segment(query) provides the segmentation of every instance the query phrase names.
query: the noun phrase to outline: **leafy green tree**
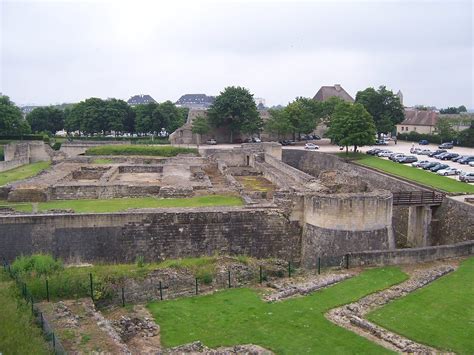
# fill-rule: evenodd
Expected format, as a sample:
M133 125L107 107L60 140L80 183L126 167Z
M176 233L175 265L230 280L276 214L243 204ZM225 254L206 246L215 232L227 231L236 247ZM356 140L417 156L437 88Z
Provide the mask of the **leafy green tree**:
M26 120L24 120L20 109L12 102L10 100L8 96L0 96L0 135L18 135L27 134L31 132L30 126Z
M309 133L313 131L324 115L324 108L321 103L311 99L300 97L298 97L285 108L286 114L287 114L293 129L293 138L296 139L296 134L300 135Z
M467 112L467 108L463 105L459 106L457 110L459 112L457 113Z
M116 135L123 132L128 131L126 125L130 115L133 116L132 111L129 105L125 101L112 98L105 101L106 125L106 131L114 131Z
M379 137L382 133L386 133L390 132L394 129L395 125L402 122L404 118L404 109L398 97L392 91L387 90L385 86L380 86L378 90L372 88L368 88L362 91L359 91L356 95L356 103L361 103L373 118Z
M269 109L269 113L270 117L265 124L266 130L270 132L278 135L278 137L288 135L286 134L293 133L294 129L290 121L287 111L284 109Z
M197 144L198 148L199 147L200 141L202 135L207 133L211 130L210 129L209 123L207 118L202 116L198 116L193 120L192 125L192 132L198 135Z
M444 141L450 141L454 140L457 134L457 133L454 129L452 123L447 119L438 119L438 120L435 127L438 135L441 139L442 143Z
M348 151L348 146L353 145L354 147L354 152L356 152L358 147L375 143L376 129L373 119L362 104L357 103L353 104L346 102L342 102L336 106L331 121L331 125L327 133L327 135L335 141L338 145L346 147L346 154Z
M64 128L64 112L61 110L52 106L47 107L39 107L34 109L28 114L26 118L33 132L48 132L54 134Z
M158 107L158 103L150 103L142 105L138 105L133 108L136 116L135 121L135 128L136 132L143 134L151 133L152 132L156 132L157 127L154 122L153 113Z
M186 123L189 111L189 108L185 107L177 107L178 113L178 117L176 121L174 121L170 122L170 125L168 131L170 133L174 132L177 129L181 127Z
M259 114L252 94L246 89L242 87L236 87L233 86L225 88L216 98L214 102L208 111L208 115L209 123L215 127L227 127L230 132L230 140L233 141L233 135L240 132L249 134L256 133L262 129L263 123Z
M461 131L458 136L458 141L459 145L467 147L474 147L474 121L473 119L469 128Z
M175 126L180 117L178 109L175 104L168 100L160 104L157 108L154 113L157 127L159 128L158 131L162 128L166 128L166 131L170 132L170 127L173 122Z

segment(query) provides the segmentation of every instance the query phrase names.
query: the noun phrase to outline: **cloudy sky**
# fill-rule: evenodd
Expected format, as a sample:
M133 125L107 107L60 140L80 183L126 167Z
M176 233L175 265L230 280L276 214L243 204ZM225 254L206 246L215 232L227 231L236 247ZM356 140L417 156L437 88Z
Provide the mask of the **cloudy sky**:
M453 1L267 1L119 1L25 1L1 0L1 56L0 91L19 104L45 104L80 101L88 97L113 97L128 99L132 94L147 93L159 101L176 100L184 93L203 93L215 95L228 85L246 86L257 97L264 97L268 105L285 104L298 96L312 97L321 86L339 83L352 95L365 87L384 85L396 92L401 89L405 98L405 105L425 104L440 107L465 105L474 109L473 88L473 9L471 0Z

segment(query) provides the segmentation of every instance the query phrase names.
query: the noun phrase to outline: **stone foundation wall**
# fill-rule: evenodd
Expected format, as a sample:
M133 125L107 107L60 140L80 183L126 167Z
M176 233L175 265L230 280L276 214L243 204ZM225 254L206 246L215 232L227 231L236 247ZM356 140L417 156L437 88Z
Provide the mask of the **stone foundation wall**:
M435 208L432 216L431 241L432 245L437 245L458 243L463 241L474 240L474 204L473 204L453 199L455 198L445 197L441 206Z
M13 169L18 167L29 163L29 159L27 158L20 158L22 159L18 159L7 161L0 161L0 172L2 172L8 170Z
M49 200L66 200L89 199L101 199L114 198L135 197L158 196L162 187L154 185L143 185L141 186L125 185L57 185L49 188L47 194ZM14 191L9 194L9 201L19 201L16 197L10 197Z
M229 255L247 255L259 258L277 257L286 260L299 260L301 245L301 230L297 223L292 223L277 209L203 208L198 210L174 209L164 209L157 212L116 213L108 214L79 214L8 216L0 217L0 253L9 261L20 255L27 255L40 252L49 253L68 262L111 262L134 263L137 256L143 256L147 262L171 258L194 257L218 253Z

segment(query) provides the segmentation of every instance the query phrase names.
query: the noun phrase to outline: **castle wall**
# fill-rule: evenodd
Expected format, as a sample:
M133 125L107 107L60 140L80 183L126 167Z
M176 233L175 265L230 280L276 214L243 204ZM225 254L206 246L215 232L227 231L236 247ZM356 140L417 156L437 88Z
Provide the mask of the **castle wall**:
M34 253L49 253L68 262L110 262L133 263L137 256L144 256L146 261L158 261L170 258L180 258L219 254L246 255L261 258L275 257L295 261L299 261L301 245L301 230L295 223L290 223L278 209L207 208L197 210L175 209L164 209L159 211L97 214L75 214L8 216L0 216L0 252L9 261L22 254L27 255Z

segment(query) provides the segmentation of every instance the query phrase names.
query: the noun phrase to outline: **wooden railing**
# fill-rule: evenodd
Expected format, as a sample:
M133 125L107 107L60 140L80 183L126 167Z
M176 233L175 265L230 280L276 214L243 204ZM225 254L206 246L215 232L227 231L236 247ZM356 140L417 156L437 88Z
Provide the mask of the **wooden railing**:
M445 194L439 192L433 191L403 191L401 192L393 192L393 205L438 205L442 203Z

